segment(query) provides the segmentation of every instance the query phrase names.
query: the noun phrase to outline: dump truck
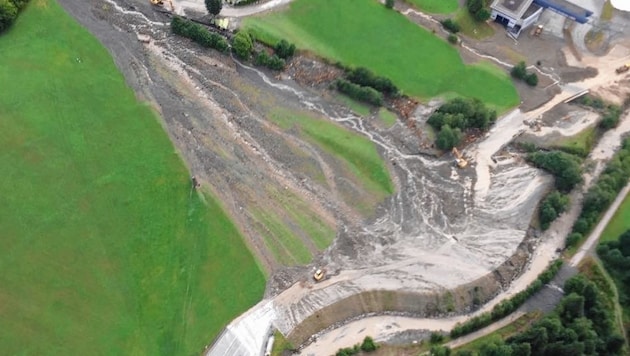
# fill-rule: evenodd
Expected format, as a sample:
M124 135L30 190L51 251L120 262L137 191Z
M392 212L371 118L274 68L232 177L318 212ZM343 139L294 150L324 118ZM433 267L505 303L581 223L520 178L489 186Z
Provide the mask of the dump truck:
M630 71L630 63L626 63L620 67L616 68L616 72L617 74L621 74L627 72L629 69Z

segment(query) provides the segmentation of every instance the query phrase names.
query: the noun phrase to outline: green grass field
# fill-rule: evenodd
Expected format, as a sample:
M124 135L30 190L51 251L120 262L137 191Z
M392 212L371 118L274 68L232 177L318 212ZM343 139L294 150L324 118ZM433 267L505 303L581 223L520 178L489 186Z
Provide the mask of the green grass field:
M617 211L615 213L613 217L608 224L600 237L600 241L614 241L618 240L619 236L626 231L630 229L630 195L627 195Z
M583 157L585 157L590 153L592 148L595 143L597 134L597 128L594 126L590 126L585 129L577 134L572 136L562 138L556 141L552 146L552 147L567 151L568 152L577 154Z
M456 49L443 39L411 22L399 13L387 9L376 1L368 0L341 1L327 0L297 0L285 11L244 20L243 27L255 34L256 38L264 42L273 43L282 37L294 43L300 49L309 50L329 59L353 66L364 66L379 74L391 78L406 94L424 99L445 95L459 95L478 98L501 111L518 104L518 95L507 73L497 70L488 70L487 66L473 65L464 65Z
M260 299L264 289L264 277L235 228L215 200L190 192L189 173L150 108L138 102L105 49L53 1L39 0L32 2L11 30L0 37L0 81L5 88L0 96L0 164L3 176L0 182L0 236L2 243L0 256L0 318L2 325L0 348L2 354L115 355L197 355L231 319Z
M426 12L436 14L446 14L454 12L458 9L458 0L404 0L413 5L420 10Z

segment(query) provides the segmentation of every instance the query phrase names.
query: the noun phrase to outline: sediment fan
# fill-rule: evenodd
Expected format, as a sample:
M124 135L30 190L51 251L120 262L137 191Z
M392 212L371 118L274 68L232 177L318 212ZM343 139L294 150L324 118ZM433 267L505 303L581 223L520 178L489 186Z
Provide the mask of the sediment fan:
M611 0L611 5L617 9L624 11L630 11L630 1L628 0Z

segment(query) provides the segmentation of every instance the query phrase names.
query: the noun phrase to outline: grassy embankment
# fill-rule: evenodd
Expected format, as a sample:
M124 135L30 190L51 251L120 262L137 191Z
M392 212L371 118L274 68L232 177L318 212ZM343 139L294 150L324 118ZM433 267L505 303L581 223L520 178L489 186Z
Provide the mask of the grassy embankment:
M12 29L0 37L0 81L5 84L0 100L0 159L3 177L0 181L0 228L3 248L0 254L0 318L4 327L0 339L0 348L4 354L132 354L157 355L198 354L226 323L260 298L264 288L263 275L229 219L213 198L190 192L189 173L150 108L138 102L105 49L53 1L40 0L31 3Z
M458 0L403 0L406 2L416 7L421 11L433 14L446 14L454 12L458 9Z
M625 198L604 230L600 238L600 242L610 241L614 241L618 239L621 234L630 229L630 195L625 197Z
M253 33L260 41L274 43L281 38L294 42L298 48L311 51L329 59L351 66L364 66L378 74L389 78L401 88L405 94L423 99L439 96L451 97L458 95L478 98L501 112L519 103L518 95L507 74L497 69L489 69L489 65L465 65L454 47L438 36L416 25L399 13L386 9L383 5L371 0L352 1L298 0L290 4L289 10L244 20L243 27Z

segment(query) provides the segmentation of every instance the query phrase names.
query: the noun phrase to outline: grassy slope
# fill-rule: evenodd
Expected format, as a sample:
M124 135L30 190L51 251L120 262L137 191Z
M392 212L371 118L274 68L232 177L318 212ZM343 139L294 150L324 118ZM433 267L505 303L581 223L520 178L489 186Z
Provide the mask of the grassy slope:
M296 43L299 48L310 50L328 58L353 66L364 66L393 80L405 93L423 98L455 93L463 96L476 97L502 110L518 104L518 95L507 74L489 70L484 66L465 66L457 51L447 42L406 19L403 15L387 9L377 2L370 0L337 1L331 0L296 0L287 11L244 20L243 26L254 32L263 41L272 42L280 37Z
M622 234L630 228L630 195L627 195L624 200L606 227L601 236L600 241L616 241L619 237Z
M446 14L451 13L457 10L458 6L458 0L404 0L407 2L415 6L420 10L430 13L439 14Z
M0 338L0 348L4 354L197 354L229 320L260 298L264 288L263 276L234 227L217 204L210 199L206 206L196 194L190 195L188 173L150 109L138 103L103 47L73 20L53 1L34 1L21 16L13 29L0 37L0 82L5 83L5 89L0 96L0 165L3 175L0 184L0 227L3 248L0 254L0 318L4 326Z

